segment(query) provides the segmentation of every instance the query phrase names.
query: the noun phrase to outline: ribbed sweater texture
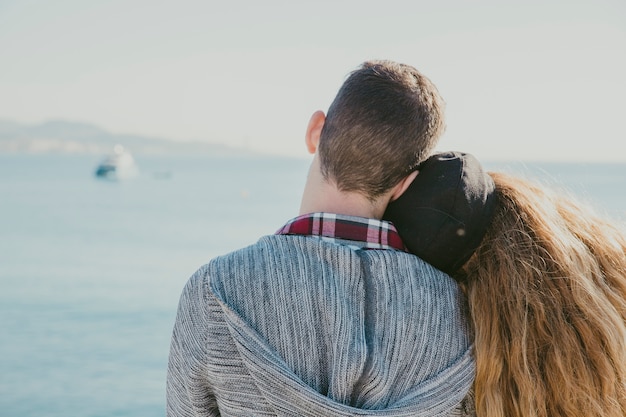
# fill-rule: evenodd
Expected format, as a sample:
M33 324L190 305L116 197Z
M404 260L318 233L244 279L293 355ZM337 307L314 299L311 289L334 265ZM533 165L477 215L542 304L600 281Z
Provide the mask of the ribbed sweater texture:
M470 416L474 414L470 390L474 376L474 362L471 356L471 338L463 295L450 277L410 254L392 250L358 250L306 236L265 236L254 245L215 259L198 270L187 283L181 296L172 338L167 381L167 416Z

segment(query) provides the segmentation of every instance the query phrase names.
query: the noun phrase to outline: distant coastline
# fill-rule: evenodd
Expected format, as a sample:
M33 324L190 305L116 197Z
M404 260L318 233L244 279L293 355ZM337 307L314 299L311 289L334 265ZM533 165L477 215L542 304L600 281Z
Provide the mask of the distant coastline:
M100 154L109 153L116 144L120 144L135 154L201 154L219 156L254 155L252 151L220 144L196 141L179 141L133 135L111 133L93 124L59 120L54 120L38 124L24 124L0 119L0 154L28 153L87 154Z

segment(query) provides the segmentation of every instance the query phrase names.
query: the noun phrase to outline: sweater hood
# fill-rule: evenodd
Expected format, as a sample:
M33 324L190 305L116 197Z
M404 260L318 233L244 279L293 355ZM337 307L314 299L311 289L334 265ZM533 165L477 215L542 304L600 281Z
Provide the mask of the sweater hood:
M244 364L258 389L278 416L413 416L422 417L450 416L467 395L473 382L475 369L466 319L462 314L462 298L456 284L449 277L413 256L393 251L357 251L333 244L321 244L302 237L285 236L262 239L268 250L255 257L243 250L238 255L214 261L210 267L210 289L220 304L226 323ZM290 262L282 264L274 254L286 250L291 254ZM402 275L407 282L399 290L393 280ZM242 273L224 275L219 272L236 270ZM410 317L404 312L405 308L413 312Z

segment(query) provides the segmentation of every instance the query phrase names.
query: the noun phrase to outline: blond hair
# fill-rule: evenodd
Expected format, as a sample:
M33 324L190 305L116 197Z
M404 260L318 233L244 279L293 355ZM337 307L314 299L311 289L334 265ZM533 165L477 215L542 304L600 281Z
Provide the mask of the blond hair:
M522 179L503 174L489 173L494 178L499 203L492 225L480 247L464 267L465 282L475 334L475 354L477 365L475 392L477 415L489 417L564 417L585 416L626 417L626 239L624 231L568 197Z

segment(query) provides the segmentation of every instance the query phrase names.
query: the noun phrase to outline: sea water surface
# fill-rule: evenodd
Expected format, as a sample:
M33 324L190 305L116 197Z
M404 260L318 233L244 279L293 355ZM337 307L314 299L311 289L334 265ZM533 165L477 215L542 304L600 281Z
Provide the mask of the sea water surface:
M260 236L272 233L297 213L309 160L272 157L146 156L137 158L141 174L135 179L122 182L100 181L92 175L100 157L85 155L0 155L0 415L9 417L56 416L148 417L165 415L165 379L170 337L180 292L190 274L213 257L255 242ZM566 189L613 217L624 219L626 212L626 164L576 164L486 163L488 169L512 171Z

